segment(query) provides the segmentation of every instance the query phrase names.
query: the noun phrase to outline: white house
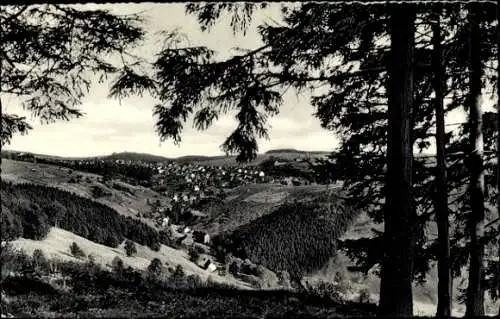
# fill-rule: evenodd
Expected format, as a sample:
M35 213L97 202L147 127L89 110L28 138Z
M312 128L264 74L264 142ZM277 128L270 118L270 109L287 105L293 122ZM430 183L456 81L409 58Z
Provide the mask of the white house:
M263 171L260 171L259 176L260 177L264 177L265 175Z
M164 219L163 217L162 226L163 227L168 227L169 223L169 217L165 217Z
M191 230L189 227L185 227L183 232L186 234L187 234L192 231Z
M194 186L194 191L197 192L201 191L200 190L199 186L197 185Z
M207 268L207 270L211 272L215 272L217 269L216 265L215 265L212 263L210 263Z
M210 236L207 232L204 236L203 242L205 245L209 245L210 243Z

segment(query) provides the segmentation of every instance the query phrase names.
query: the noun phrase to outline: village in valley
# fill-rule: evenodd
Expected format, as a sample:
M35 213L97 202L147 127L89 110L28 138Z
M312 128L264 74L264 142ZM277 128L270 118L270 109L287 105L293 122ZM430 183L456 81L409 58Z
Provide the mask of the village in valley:
M197 251L196 257L190 260L201 268L213 273L223 275L227 272L228 266L215 261L211 253L211 234L192 226L201 220L207 218L207 214L196 208L205 203L225 200L227 191L248 184L261 184L291 187L305 185L326 185L319 173L315 173L314 169L323 160L330 162L325 155L310 155L306 152L298 153L298 157L293 157L295 150L284 150L275 156L271 155L258 165L215 165L171 160L159 162L147 160L112 159L116 154L107 157L83 159L65 159L22 152L3 152L2 157L6 160L12 160L36 164L45 164L56 166L68 175L68 182L85 184L89 177L84 178L76 170L106 174L95 179L97 185L93 185L89 192L96 198L110 196L105 189L115 187L118 180L150 188L159 193L156 199L147 199L147 211L133 211L136 218L151 220L159 231L167 231L178 247L182 247L187 251ZM119 172L130 172L143 172L139 179ZM30 168L33 173L44 168ZM281 156L291 152L292 156ZM263 167L274 169L264 171Z

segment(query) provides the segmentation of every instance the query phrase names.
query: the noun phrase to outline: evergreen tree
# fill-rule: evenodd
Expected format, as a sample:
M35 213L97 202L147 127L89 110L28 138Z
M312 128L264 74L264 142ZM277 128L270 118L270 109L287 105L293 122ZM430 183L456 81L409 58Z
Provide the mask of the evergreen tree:
M484 241L484 229L485 209L484 204L485 200L483 155L484 149L483 133L482 129L483 121L482 101L481 92L482 62L480 58L482 42L478 20L479 16L472 4L468 8L469 38L469 82L470 88L469 107L470 143L469 157L470 185L470 189L471 211L468 220L469 225L468 229L470 238L470 248L469 250L470 258L467 295L467 304L466 316L480 316L484 315L484 290L482 286L483 277Z
M123 273L125 268L124 265L123 260L117 256L112 260L112 268L113 272L117 274L118 276L122 276Z
M134 242L130 240L126 240L125 245L125 247L126 255L130 257L130 256L134 256L137 252L137 250L136 246Z
M148 266L147 269L147 273L150 278L157 278L161 275L162 271L163 264L162 263L158 258L154 258Z
M441 8L437 8L434 23L432 27L433 31L433 54L432 65L434 72L435 111L436 125L436 132L435 136L436 144L436 171L435 204L436 218L438 226L438 299L437 316L442 317L449 317L451 314L451 307L452 285L450 255L449 231L448 208L448 199L446 183L446 170L445 147L446 143L444 111L443 78L442 48L441 47L442 40L441 21L441 16L442 12Z
M138 24L142 21L137 15L117 16L103 10L79 10L68 6L52 4L42 5L17 5L3 6L0 12L2 45L0 49L2 78L0 91L3 96L13 95L21 100L23 107L44 123L48 123L58 120L66 120L83 115L77 107L91 83L89 76L90 74L102 80L108 75L126 71L126 67L113 66L106 58L110 55L126 55L127 50L143 39L144 32ZM2 112L2 122L1 145L8 144L14 133L27 133L32 127L23 116ZM5 110L1 100L0 105Z
M379 311L382 316L402 316L409 317L413 316L413 300L412 293L414 238L416 216L413 205L412 190L412 169L413 145L411 137L412 125L411 115L414 101L414 81L413 77L415 36L415 8L407 5L391 9L390 18L391 53L388 69L389 80L388 87L388 123L387 166L386 199L384 215L384 239L385 251L382 261Z
M77 258L82 258L86 256L85 252L80 248L76 242L73 242L70 246L70 251L71 255L72 255Z

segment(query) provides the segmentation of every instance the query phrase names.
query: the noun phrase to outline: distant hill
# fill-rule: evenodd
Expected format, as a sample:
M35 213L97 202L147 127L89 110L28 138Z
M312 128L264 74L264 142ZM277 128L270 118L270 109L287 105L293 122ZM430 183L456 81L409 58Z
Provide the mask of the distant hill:
M122 152L118 153L114 153L110 155L97 157L112 160L123 160L151 162L161 162L168 161L172 160L172 159L162 156L144 153L126 152Z
M78 160L99 159L133 161L154 162L174 161L185 164L194 163L203 165L222 166L233 166L240 165L244 166L253 165L257 165L270 158L275 158L285 160L293 160L297 158L319 157L328 155L331 152L323 151L317 151L311 152L292 149L278 149L268 151L262 154L258 154L256 159L250 163L240 164L236 161L236 156L231 156L219 155L215 156L193 155L188 155L175 158L145 153L127 152L121 152L98 156L69 157L40 154L10 150L2 150L1 154L3 158L9 158L10 154L21 153L30 154L40 158L50 158L64 160Z
M332 152L326 151L304 151L293 149L277 149L275 150L270 150L265 153L266 154L271 155L275 155L279 154L288 153L303 155L327 155L331 153Z

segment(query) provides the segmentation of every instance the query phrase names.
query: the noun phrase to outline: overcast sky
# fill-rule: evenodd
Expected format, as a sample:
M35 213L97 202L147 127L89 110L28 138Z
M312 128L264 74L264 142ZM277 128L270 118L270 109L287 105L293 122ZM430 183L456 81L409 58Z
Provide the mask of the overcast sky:
M65 156L75 156L100 155L123 151L142 152L167 156L200 155L216 155L223 154L220 150L220 146L237 125L233 114L220 118L215 125L206 131L200 132L194 129L191 122L184 126L181 146L175 146L170 139L160 144L159 138L155 133L154 125L155 119L152 114L153 100L148 97L127 99L121 102L107 98L108 85L97 85L92 87L80 108L87 114L82 118L43 126L37 119L30 120L35 129L26 136L16 135L6 149ZM280 20L279 4L273 4L271 8L258 13L245 36L241 34L234 35L227 23L218 24L210 33L202 32L195 18L184 14L184 4L172 4L115 4L107 6L85 5L92 8L107 8L114 12L123 14L142 12L148 19L147 30L152 36L156 31L178 28L187 35L192 45L205 45L225 55L229 55L233 47L256 48L262 43L255 27L264 21ZM270 140L261 140L259 144L260 152L278 148L294 148L304 150L332 150L337 144L334 134L321 128L318 120L312 116L313 109L306 99L299 97L290 89L284 98L285 102L280 114L270 120ZM11 97L2 97L4 112L20 114L25 114L19 107L18 101ZM144 54L154 53L154 41L152 37L140 51Z

